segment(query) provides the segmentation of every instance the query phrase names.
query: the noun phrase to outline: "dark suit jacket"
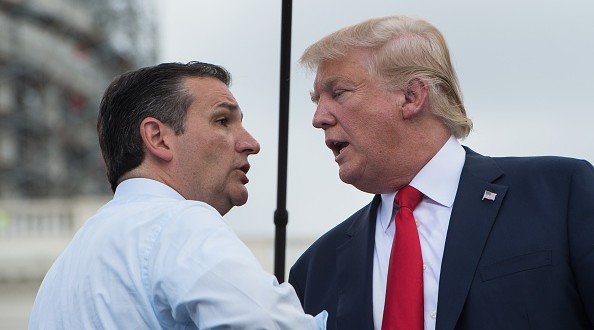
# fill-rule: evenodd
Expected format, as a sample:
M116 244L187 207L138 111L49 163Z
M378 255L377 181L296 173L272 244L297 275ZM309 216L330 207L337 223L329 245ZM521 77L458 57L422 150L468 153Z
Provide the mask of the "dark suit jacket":
M589 162L557 157L510 158L494 158L482 156L466 148L467 154L450 220L441 269L436 326L436 330L467 329L592 329L594 322L594 169ZM316 314L323 310L329 312L328 329L352 330L373 329L372 304L372 276L376 211L381 199L376 195L372 202L324 235L307 250L291 269L289 281L294 287L307 313ZM497 193L495 200L482 199L485 190Z

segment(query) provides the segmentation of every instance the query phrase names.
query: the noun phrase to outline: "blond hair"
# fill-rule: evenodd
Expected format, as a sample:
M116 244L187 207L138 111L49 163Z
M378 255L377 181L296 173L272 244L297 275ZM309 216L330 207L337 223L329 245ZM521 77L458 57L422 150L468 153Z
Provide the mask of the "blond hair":
M370 63L370 71L376 73L385 80L389 87L403 90L413 79L420 79L429 86L430 110L441 119L455 137L460 138L466 137L472 129L472 122L467 116L462 100L462 96L456 75L451 62L449 52L444 38L437 28L422 19L404 16L385 17L370 19L334 32L308 47L300 59L300 63L312 70L316 70L322 62L337 60L345 56L353 49L370 49L373 53Z

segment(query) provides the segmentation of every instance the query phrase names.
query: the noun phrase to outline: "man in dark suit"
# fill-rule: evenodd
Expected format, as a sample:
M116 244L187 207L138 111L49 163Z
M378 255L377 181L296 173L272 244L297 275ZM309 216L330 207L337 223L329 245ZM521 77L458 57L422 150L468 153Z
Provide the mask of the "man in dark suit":
M372 19L338 31L309 46L300 61L316 72L312 99L317 105L312 125L325 131L326 144L334 153L341 180L363 191L376 194L373 201L324 235L307 250L291 269L289 281L294 286L307 314L329 311L328 329L439 329L590 329L594 327L594 169L587 161L556 157L498 158L483 156L461 145L457 140L468 135L472 127L464 109L457 80L444 38L436 28L423 20L399 16Z

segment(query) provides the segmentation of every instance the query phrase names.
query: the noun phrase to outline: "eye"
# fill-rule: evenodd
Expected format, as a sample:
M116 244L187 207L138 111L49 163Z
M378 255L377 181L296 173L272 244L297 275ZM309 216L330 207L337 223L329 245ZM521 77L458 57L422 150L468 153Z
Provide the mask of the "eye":
M216 120L217 123L222 126L227 127L228 125L229 119L225 117L224 118L220 118Z
M346 91L346 90L341 89L337 89L332 92L332 98L335 99L336 99L343 95Z

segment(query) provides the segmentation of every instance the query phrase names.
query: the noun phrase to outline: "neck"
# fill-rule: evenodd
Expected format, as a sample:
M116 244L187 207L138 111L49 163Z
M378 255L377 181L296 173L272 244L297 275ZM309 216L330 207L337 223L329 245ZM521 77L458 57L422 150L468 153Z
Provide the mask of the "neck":
M165 171L159 167L152 166L145 161L135 168L131 170L126 173L119 179L118 184L125 180L135 178L142 178L154 180L164 184L170 187L175 190L186 199L188 198L175 182L174 178Z
M438 127L415 130L416 134L410 139L411 143L408 148L410 157L406 159L401 163L396 165L399 169L392 177L388 177L386 181L389 185L380 193L384 193L396 191L409 184L413 179L430 160L434 157L450 138L451 134L449 130L440 122Z

